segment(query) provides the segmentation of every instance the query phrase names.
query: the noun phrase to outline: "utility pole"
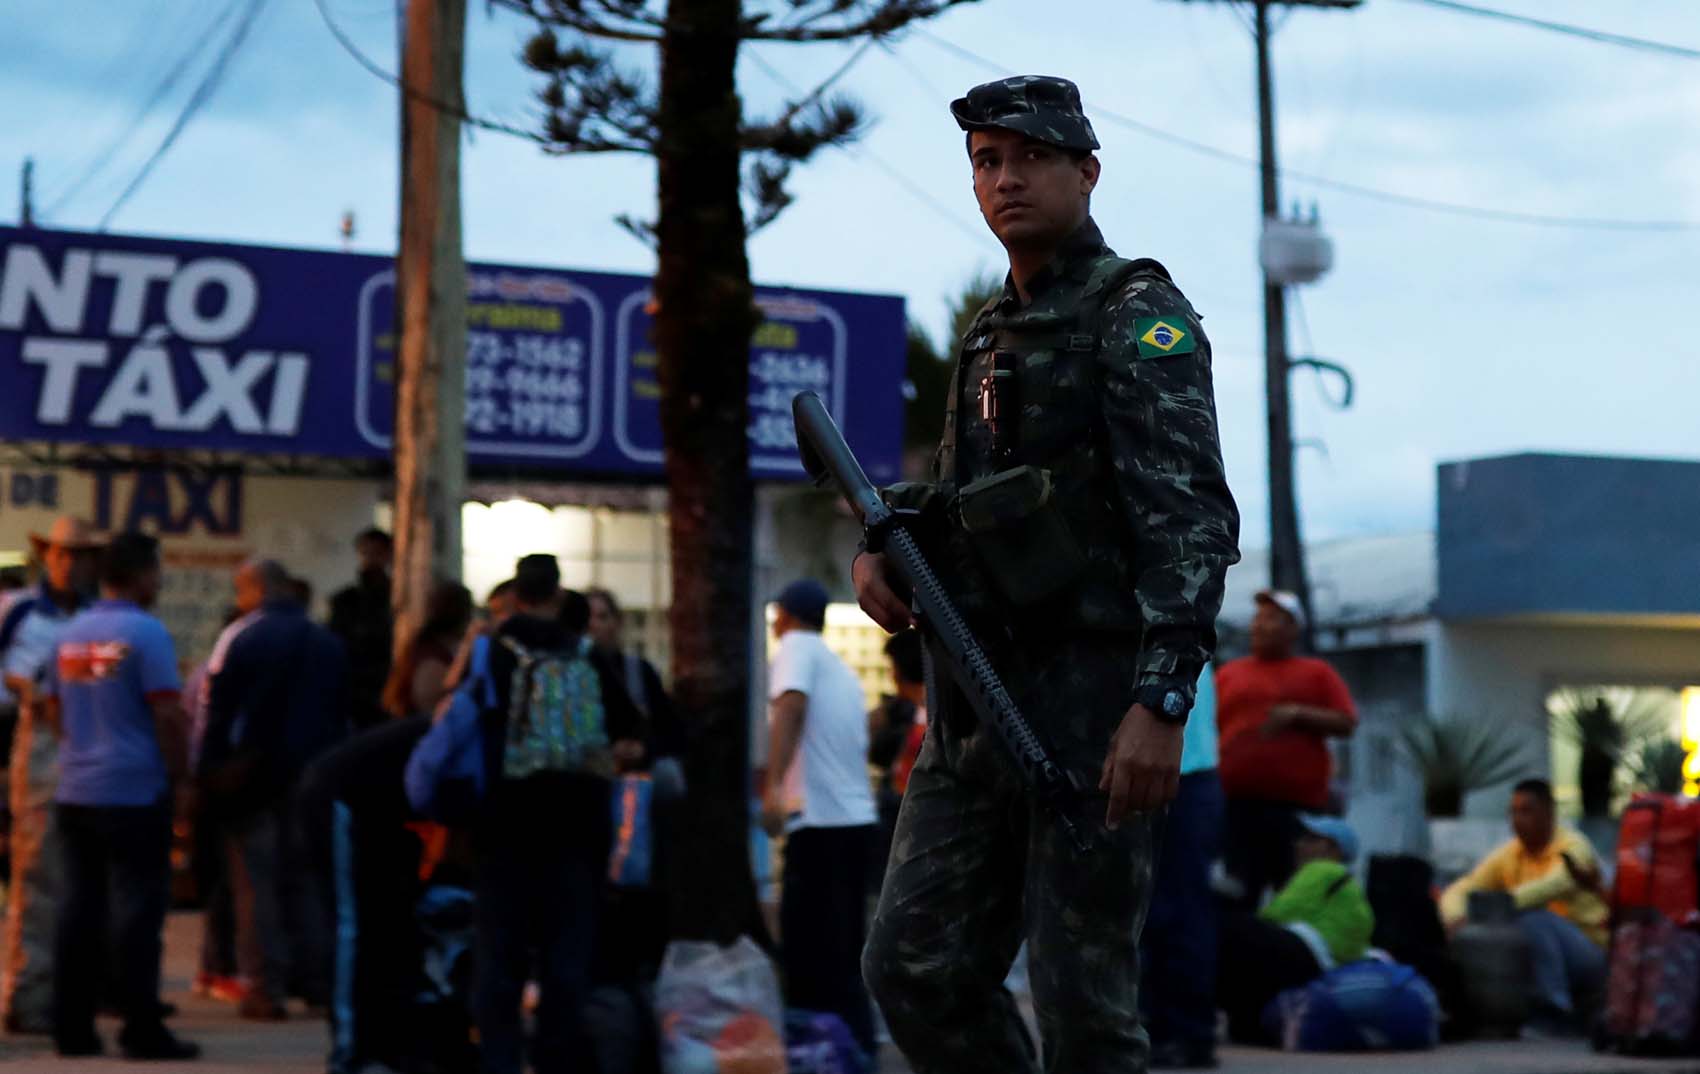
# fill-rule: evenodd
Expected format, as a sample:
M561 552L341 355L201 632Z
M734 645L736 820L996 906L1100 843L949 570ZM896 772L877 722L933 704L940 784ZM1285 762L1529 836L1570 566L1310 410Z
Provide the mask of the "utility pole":
M466 276L462 248L459 169L466 0L408 0L402 65L403 109L401 229L396 275L398 340L394 453L395 507L394 635L398 653L423 622L431 588L437 578L458 579L461 573L460 520L465 491L464 377Z
M25 158L22 165L21 180L19 222L21 227L32 227L34 223L33 212L33 158Z
M1271 274L1266 260L1263 283L1270 544L1270 587L1297 593L1311 622L1311 597L1299 519L1294 461L1295 450L1291 418L1290 371L1286 329L1285 283ZM1261 213L1265 231L1280 220L1270 15L1274 7L1307 7L1348 9L1359 6L1363 0L1253 0L1259 125Z

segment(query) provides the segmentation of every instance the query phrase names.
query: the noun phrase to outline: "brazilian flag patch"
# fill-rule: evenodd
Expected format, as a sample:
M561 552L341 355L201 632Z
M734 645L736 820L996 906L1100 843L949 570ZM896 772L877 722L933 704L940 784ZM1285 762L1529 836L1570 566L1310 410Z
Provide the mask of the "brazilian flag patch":
M1185 327L1186 323L1181 317L1138 318L1135 322L1134 332L1137 342L1138 355L1142 358L1152 358L1193 352L1196 347L1196 336Z

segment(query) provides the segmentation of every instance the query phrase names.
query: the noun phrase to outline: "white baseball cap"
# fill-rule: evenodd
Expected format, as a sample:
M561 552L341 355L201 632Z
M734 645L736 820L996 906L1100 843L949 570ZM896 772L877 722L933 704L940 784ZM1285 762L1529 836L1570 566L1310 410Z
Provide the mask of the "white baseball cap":
M1267 589L1257 593L1255 599L1258 604L1273 604L1287 613L1302 630L1306 624L1306 618L1302 603L1297 595L1290 591Z

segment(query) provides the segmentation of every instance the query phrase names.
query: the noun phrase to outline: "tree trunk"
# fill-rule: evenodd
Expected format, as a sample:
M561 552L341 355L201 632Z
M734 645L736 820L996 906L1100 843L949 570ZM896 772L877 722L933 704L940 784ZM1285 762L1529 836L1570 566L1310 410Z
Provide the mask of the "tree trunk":
M422 624L434 579L461 576L460 513L465 491L464 378L466 281L462 250L459 175L460 118L432 101L461 107L465 0L408 0L402 81L416 92L404 94L401 233L396 275L399 345L394 452L395 482L394 635L397 657Z
M747 438L749 342L756 323L740 194L739 105L734 76L739 40L740 0L671 0L662 49L659 113L656 332L671 541L671 661L678 704L692 721L687 770L691 793L671 901L675 936L729 942L742 932L761 933L748 857L748 744L753 498Z

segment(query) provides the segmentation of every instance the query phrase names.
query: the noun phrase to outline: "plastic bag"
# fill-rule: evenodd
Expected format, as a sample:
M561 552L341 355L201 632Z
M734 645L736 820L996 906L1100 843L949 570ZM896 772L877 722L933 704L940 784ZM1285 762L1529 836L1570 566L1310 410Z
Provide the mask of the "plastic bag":
M787 1074L786 1044L783 1037L784 1011L776 971L763 951L749 937L727 947L701 942L674 942L668 946L657 981L655 1001L662 1038L662 1064L665 1074Z

